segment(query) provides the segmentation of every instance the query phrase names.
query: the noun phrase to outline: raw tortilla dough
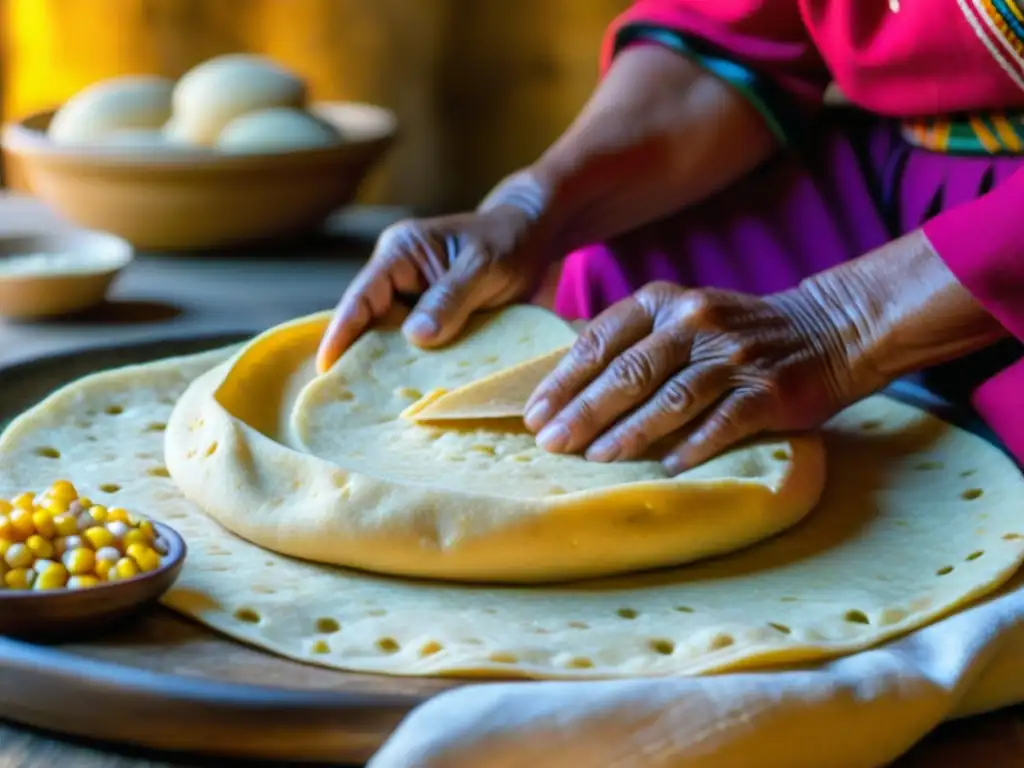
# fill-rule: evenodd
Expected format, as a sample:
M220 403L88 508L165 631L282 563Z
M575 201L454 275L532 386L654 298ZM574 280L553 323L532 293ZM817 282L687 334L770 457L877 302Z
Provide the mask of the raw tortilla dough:
M477 318L458 342L428 353L411 346L395 324L366 334L326 375L313 379L315 353L330 316L325 313L276 328L254 341L233 363L199 379L182 399L171 420L166 443L167 466L182 492L228 529L263 547L308 560L404 576L512 583L566 580L673 565L734 550L775 534L799 521L817 502L825 479L820 439L810 436L768 439L726 454L672 480L657 461L600 464L541 451L520 420L420 426L400 417L403 410L429 390L452 387L567 345L576 333L553 314L535 307L517 307Z
M182 76L175 86L173 96L173 115L166 128L172 140L204 146L214 146L218 136L231 121L244 114L258 110L277 107L304 108L307 97L307 89L302 79L266 58L248 54L231 54L210 59L198 65Z
M67 101L52 118L47 131L51 140L60 145L85 145L102 141L111 133L128 129L158 129L169 119L174 84L170 79L146 75L120 77L100 82L84 89Z
M292 108L272 108L247 113L229 122L217 138L216 147L220 151L232 153L262 153L321 148L336 146L341 142L341 134L329 123L303 110Z
M458 387L450 391L442 389L435 390L403 411L402 417L418 422L449 421L523 417L525 404L536 388L555 367L570 348L565 346Z
M94 499L144 512L177 527L191 547L182 577L163 600L168 606L238 640L287 657L334 668L400 675L470 674L548 678L596 678L688 674L806 662L868 647L935 619L997 588L1014 572L1024 555L1023 482L1013 463L985 441L885 397L873 397L840 414L822 430L831 464L824 497L812 516L779 536L733 555L659 573L546 588L480 587L401 580L300 562L260 548L225 531L182 495L162 464L163 430L175 403L193 380L229 360L238 350L232 349L105 372L69 384L17 419L0 438L0 497L47 485L66 476Z

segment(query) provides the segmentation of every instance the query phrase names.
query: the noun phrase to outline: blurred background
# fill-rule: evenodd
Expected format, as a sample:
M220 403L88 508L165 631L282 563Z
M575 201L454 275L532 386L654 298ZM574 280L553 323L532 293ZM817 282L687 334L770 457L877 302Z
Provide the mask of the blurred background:
M270 56L307 79L315 100L362 100L393 109L401 122L399 143L360 191L360 203L407 206L421 213L470 208L504 174L534 159L572 119L595 83L601 34L613 17L628 5L628 0L0 0L0 122L56 106L92 82L122 74L151 73L176 77L205 59L227 52L252 52ZM16 167L5 157L2 185L25 189Z

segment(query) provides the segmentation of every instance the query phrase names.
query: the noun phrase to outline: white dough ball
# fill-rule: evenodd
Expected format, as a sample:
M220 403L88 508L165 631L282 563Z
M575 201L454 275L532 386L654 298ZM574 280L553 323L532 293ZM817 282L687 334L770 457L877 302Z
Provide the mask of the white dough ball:
M167 121L171 113L173 81L158 76L136 75L106 80L85 88L70 99L56 112L49 125L48 136L56 143L63 145L77 145L95 143L114 131L126 129L158 129Z
M164 153L171 152L182 153L209 152L206 149L173 141L164 131L157 129L125 129L112 132L96 142L97 145L110 148L130 150L150 150L156 153Z
M292 108L274 108L247 113L237 118L227 125L217 139L216 148L227 153L271 153L336 146L342 139L341 134L329 123L303 110Z
M305 82L268 59L259 56L244 54L232 54L211 59L193 68L179 80L173 94L173 117L165 129L174 140L211 147L225 127L236 118L249 112L277 107L304 107L307 96Z

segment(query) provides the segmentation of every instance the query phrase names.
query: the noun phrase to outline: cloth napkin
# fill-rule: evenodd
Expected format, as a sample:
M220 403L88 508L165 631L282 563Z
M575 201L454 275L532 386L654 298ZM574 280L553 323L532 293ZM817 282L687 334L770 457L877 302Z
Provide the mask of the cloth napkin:
M1024 701L1024 576L1019 576L993 598L884 646L834 661L798 669L689 678L586 682L537 682L470 685L441 694L412 711L366 768L647 768L873 768L890 763L943 721L982 713Z

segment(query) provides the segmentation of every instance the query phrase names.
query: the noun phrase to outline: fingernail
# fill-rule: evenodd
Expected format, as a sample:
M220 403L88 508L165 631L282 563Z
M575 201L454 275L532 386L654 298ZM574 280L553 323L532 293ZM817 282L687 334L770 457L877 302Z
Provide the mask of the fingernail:
M686 465L681 457L677 455L673 455L664 458L661 463L666 472L671 476L675 476L686 469Z
M545 426L537 436L536 441L539 446L546 451L556 453L564 450L570 441L570 434L566 427L556 423Z
M415 313L406 320L403 326L404 333L411 336L428 338L436 335L439 329L435 320L426 314L420 313Z
M611 462L618 458L620 451L620 447L614 438L604 437L594 443L587 451L585 455L587 460L597 462Z
M527 427L532 430L536 430L544 426L551 416L551 408L548 400L542 400L529 408L524 417L524 421Z

